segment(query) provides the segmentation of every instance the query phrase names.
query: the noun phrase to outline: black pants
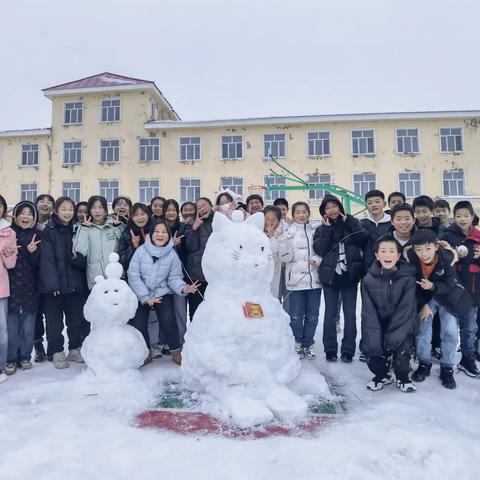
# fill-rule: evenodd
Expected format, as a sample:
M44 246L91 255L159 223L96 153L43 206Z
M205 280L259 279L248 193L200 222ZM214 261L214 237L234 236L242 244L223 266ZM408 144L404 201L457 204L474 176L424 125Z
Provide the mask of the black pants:
M47 323L48 339L48 350L53 354L64 351L64 339L63 334L64 322L63 318L65 314L65 322L67 327L68 343L69 350L81 347L84 335L84 321L82 312L84 303L84 295L77 293L72 293L68 294L61 294L56 296L47 293L44 297L44 311Z
M174 309L173 296L172 294L164 295L160 304L155 304L153 308L156 314L160 326L163 330L170 350L175 350L181 347L179 338L179 334ZM143 304L138 307L135 317L128 323L133 326L142 333L148 348L150 348L150 341L148 333L148 319L150 310L150 306L147 304Z
M207 282L202 282L200 286L195 294L188 294L189 317L191 322L193 319L193 317L198 307L203 300L203 298L207 286Z
M400 348L393 352L389 352L385 355L381 357L370 357L367 364L372 373L379 378L385 378L388 373L390 365L389 357L392 355L393 367L396 379L401 381L403 383L407 383L409 380L409 368L413 345L413 339L407 338Z

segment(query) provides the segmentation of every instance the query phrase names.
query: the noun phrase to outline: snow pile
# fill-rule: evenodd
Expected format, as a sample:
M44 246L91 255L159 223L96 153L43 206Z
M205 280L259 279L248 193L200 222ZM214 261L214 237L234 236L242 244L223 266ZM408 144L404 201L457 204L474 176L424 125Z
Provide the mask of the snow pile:
M96 278L96 283L91 292L84 307L84 316L92 325L91 333L84 341L81 352L86 364L99 380L106 382L114 380L115 376L127 371L139 368L149 354L144 339L138 330L127 324L128 320L134 317L138 304L137 298L126 282L120 279L123 269L118 260L118 254L112 253L109 257L110 262L106 268L106 279L101 276Z
M213 222L213 232L207 244L202 261L202 267L208 283L204 301L200 305L186 334L183 353L182 372L183 385L190 390L207 394L212 397L221 418L241 428L271 421L275 418L283 420L293 420L303 417L307 411L307 403L288 386L296 380L300 371L300 363L296 353L288 316L283 310L278 300L271 295L270 287L274 266L268 238L263 234L264 218L263 213L258 213L244 221L241 212L234 212L233 222L223 215L216 213ZM259 304L263 313L257 316Z

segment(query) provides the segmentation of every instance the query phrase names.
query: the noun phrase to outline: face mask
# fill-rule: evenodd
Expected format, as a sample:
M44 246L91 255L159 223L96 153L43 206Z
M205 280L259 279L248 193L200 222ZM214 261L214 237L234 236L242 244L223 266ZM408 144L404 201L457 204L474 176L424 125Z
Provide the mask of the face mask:
M220 206L220 207L222 211L227 212L229 210L230 206L230 205L231 204L227 203Z

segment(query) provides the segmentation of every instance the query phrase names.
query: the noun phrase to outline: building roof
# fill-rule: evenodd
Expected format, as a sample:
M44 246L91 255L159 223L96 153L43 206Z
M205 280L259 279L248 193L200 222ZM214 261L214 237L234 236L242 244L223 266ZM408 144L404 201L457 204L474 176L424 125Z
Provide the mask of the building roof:
M413 112L394 112L372 113L336 114L295 116L269 117L259 117L232 119L223 119L188 121L153 121L145 123L145 129L177 129L219 127L227 126L268 125L275 125L342 122L363 121L404 120L443 119L480 118L480 110L461 110L457 111L435 111Z
M16 130L12 130L0 131L0 137L16 137L33 136L37 137L38 136L47 136L51 134L51 128L42 128L40 129L32 129Z
M157 87L153 81L129 77L115 74L108 72L105 72L94 75L70 82L42 89L44 95L48 97L62 95L66 95L76 93L85 93L107 91L123 91L128 90L151 89L160 97L169 108L173 114L176 120L180 120L180 118L163 94Z

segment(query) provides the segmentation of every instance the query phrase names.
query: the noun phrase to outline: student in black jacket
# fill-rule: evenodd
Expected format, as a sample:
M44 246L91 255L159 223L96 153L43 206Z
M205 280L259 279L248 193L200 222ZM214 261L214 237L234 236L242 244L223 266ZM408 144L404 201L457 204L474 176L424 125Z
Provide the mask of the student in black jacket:
M327 361L336 361L338 347L337 343L336 320L339 296L341 292L344 317L344 336L341 347L341 357L344 362L351 362L355 353L357 332L356 327L356 304L358 283L364 274L364 264L362 256L362 250L366 245L368 237L359 220L350 215L346 215L344 208L339 199L332 195L326 194L320 206L320 213L325 222L314 231L313 248L316 254L323 258L319 267L320 281L324 289L325 307L323 342Z
M367 384L367 388L373 391L379 390L393 381L389 372L389 359L392 355L397 387L404 392L412 392L417 390L408 377L410 360L414 344L414 330L416 317L415 298L415 267L405 262L399 262L400 256L397 242L391 240L380 240L377 244L375 250L376 259L362 282L362 347L368 359L368 367L376 376Z
M415 224L414 212L412 207L408 204L404 204L396 205L391 211L391 226L388 232L381 238L384 239L392 239L397 242L400 253L403 253L404 248L411 245L412 236L416 229Z

